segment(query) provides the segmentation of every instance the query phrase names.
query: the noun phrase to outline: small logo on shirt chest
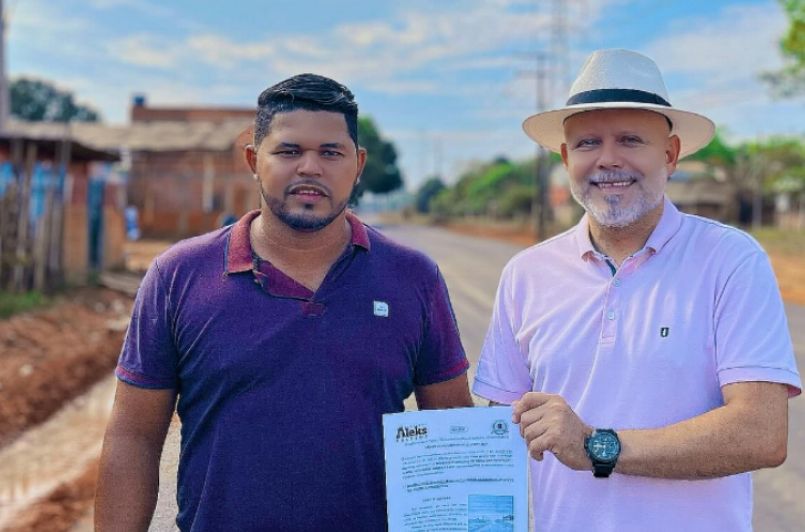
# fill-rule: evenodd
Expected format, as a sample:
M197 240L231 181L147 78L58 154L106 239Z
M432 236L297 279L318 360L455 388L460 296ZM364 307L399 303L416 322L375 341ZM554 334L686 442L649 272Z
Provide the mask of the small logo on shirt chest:
M382 301L373 301L373 312L375 316L382 317L389 317L389 307L387 303Z
M670 327L661 327L660 330L660 336L663 338L665 338L669 336L670 329L668 328Z

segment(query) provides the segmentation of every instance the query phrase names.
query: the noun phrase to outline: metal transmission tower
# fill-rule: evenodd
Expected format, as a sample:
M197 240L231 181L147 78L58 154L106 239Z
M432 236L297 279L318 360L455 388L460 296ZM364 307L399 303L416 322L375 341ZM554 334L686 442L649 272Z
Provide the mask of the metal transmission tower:
M554 71L553 82L554 80L553 93L554 97L562 97L566 94L569 81L570 72L569 68L568 23L567 10L570 0L552 0L551 45L551 49Z

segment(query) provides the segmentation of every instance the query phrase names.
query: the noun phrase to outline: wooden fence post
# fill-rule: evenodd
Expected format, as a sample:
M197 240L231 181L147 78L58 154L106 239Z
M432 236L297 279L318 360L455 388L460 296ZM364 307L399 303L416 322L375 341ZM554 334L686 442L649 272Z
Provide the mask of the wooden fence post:
M48 269L48 276L50 280L50 286L54 287L62 284L64 280L63 261L64 220L65 202L72 200L66 194L66 184L70 168L71 154L71 141L66 136L59 145L59 159L57 179L57 192L54 197L53 208L51 219L51 236Z
M17 235L16 258L13 276L13 289L17 292L24 292L28 288L27 283L28 266L30 262L29 251L29 239L28 234L32 175L35 168L37 153L37 142L31 141L27 146L25 161L25 167L22 173L22 183L20 189L19 202L20 206Z
M46 184L44 207L44 212L41 218L37 222L34 239L33 262L33 289L37 291L45 291L47 287L46 277L51 236L53 203L54 203L55 176L49 175Z

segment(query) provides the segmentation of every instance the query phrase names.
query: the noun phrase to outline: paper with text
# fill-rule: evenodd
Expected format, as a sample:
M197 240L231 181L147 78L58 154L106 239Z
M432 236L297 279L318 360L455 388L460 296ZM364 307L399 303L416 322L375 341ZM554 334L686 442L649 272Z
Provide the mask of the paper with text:
M466 531L475 532L524 532L528 529L527 450L517 425L511 422L511 407L501 406L408 412L383 415L386 466L386 477L389 530L399 532Z

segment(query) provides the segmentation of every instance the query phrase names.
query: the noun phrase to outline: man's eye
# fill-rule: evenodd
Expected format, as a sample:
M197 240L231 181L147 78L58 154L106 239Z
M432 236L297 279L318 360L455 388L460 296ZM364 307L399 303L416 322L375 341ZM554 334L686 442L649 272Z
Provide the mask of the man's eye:
M626 144L642 144L642 139L639 137L630 135L622 138L622 142Z
M299 154L299 150L295 150L290 149L286 150L280 150L274 153L278 155L285 157L289 157L296 156Z
M342 157L343 155L342 153L337 151L331 150L325 150L321 152L323 157L334 158Z
M596 145L598 144L597 140L593 139L582 139L576 143L576 147L579 148L591 147Z

